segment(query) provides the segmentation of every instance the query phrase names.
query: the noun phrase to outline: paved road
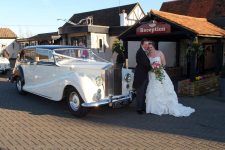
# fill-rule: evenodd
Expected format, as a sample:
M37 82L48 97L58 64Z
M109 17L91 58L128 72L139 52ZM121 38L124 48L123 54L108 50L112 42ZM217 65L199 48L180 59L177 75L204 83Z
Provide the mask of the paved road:
M62 102L52 102L34 95L30 94L23 96L18 95L13 85L6 82L6 78L0 78L0 149L61 149L137 149L225 149L225 104L219 101L213 100L213 97L206 96L191 98L181 98L180 101L184 104L193 107L197 110L191 117L185 118L177 118L170 116L164 116L160 117L155 115L137 115L133 106L116 110L105 108L93 109L86 118L80 119L71 116Z

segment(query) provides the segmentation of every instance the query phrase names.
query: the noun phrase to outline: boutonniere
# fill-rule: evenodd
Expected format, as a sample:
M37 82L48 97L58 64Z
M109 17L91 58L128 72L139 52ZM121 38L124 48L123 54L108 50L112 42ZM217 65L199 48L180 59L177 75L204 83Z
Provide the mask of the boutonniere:
M147 57L150 52L147 50L145 50L146 56L147 54Z

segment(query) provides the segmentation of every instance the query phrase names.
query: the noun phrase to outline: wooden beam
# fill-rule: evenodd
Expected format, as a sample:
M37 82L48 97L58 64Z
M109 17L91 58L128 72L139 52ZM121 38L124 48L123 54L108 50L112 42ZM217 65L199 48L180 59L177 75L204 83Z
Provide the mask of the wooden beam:
M216 53L216 59L217 57L216 62L216 73L219 74L219 72L220 72L223 65L223 44L222 39L218 39L216 45L216 51L215 49Z
M190 76L189 76L191 81L194 81L195 80L196 72L196 55L192 55L191 57L190 55Z
M180 40L176 41L176 67L179 67L180 65Z

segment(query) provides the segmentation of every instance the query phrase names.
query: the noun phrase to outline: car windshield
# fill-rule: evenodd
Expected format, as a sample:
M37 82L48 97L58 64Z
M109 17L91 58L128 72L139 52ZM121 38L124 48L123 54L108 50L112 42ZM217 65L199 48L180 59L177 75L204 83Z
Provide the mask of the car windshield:
M80 48L64 48L62 49L55 49L53 54L54 54L55 59L57 63L63 63L67 61L81 61L85 62L96 61L107 62L109 61L105 60L102 58L98 56L93 52L91 51L93 50L82 48L78 49Z

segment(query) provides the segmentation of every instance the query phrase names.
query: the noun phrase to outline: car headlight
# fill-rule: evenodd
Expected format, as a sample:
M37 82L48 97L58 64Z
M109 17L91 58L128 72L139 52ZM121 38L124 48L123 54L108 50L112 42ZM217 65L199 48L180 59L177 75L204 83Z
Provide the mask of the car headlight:
M99 86L101 86L103 83L103 78L102 80L101 76L97 76L99 77L96 77L95 82L96 80L96 85Z
M131 82L132 78L130 73L128 73L124 76L124 80L127 82Z

